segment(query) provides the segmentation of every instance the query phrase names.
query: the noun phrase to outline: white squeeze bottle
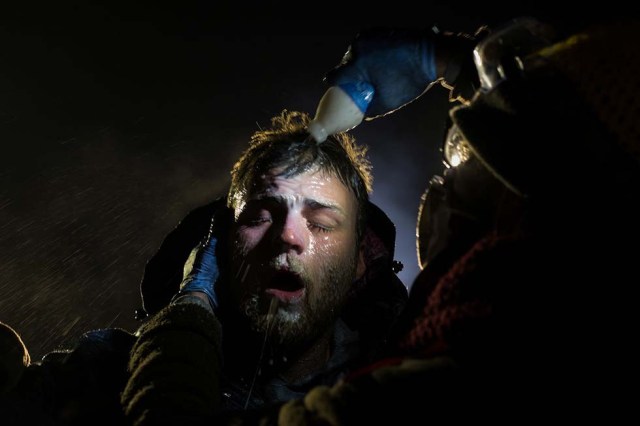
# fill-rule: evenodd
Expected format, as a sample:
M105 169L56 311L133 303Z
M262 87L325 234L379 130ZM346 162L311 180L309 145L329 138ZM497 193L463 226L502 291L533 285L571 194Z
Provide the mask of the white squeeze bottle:
M308 126L308 131L318 144L324 142L329 135L350 130L360 124L364 119L366 110L372 100L374 92L373 86L367 83L360 82L353 84L344 84L330 87L325 93L318 104L315 117L311 121Z

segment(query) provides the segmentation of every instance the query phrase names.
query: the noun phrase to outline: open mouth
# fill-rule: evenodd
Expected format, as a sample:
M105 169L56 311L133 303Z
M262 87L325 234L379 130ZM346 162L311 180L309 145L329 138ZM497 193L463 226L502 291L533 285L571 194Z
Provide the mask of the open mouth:
M277 298L282 302L287 303L295 303L302 299L304 292L304 284L300 276L293 272L286 270L280 270L275 272L266 287L265 292L272 295Z

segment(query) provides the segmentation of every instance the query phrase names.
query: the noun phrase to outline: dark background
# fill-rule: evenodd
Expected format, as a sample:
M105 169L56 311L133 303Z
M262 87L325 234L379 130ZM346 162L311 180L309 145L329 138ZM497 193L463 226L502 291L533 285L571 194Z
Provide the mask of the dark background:
M539 2L493 10L485 3L469 8L459 4L388 3L345 10L345 3L256 4L207 2L164 5L153 3L91 5L80 3L43 6L35 4L0 10L0 319L20 332L34 359L94 328L114 326L135 330L133 313L140 303L138 286L145 263L166 235L188 211L222 194L228 182L228 171L253 132L285 108L313 113L326 87L321 83L324 73L338 63L357 31L372 26L426 27L436 24L444 29L472 32L482 23L497 23L517 15L532 14L548 20L567 21L584 19L543 7ZM396 258L405 264L400 277L409 287L418 270L415 251L415 224L419 200L430 176L441 171L438 149L448 106L447 93L438 86L414 103L388 118L365 123L353 131L359 142L369 146L375 174L373 198L397 225Z

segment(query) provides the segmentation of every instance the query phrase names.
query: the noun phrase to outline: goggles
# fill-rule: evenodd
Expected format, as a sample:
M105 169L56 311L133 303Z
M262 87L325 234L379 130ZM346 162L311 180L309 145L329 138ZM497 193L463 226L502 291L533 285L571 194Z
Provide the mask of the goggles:
M449 168L456 167L465 162L473 155L469 144L460 131L457 125L452 125L447 132L442 148L443 156L443 161L446 167Z

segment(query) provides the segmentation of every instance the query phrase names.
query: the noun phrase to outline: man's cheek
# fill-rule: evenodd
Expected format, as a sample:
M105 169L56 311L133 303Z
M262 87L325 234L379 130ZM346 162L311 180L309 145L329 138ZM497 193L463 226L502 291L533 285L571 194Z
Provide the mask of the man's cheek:
M302 257L307 273L316 279L321 278L317 275L322 275L323 271L335 264L341 256L341 253L326 248L322 248L312 252L308 252Z
M338 258L345 255L347 251L346 248L345 239L333 239L328 237L324 237L315 241L311 255L315 257L321 258L325 261L329 261L333 258ZM355 246L355 238L349 246L350 249Z

